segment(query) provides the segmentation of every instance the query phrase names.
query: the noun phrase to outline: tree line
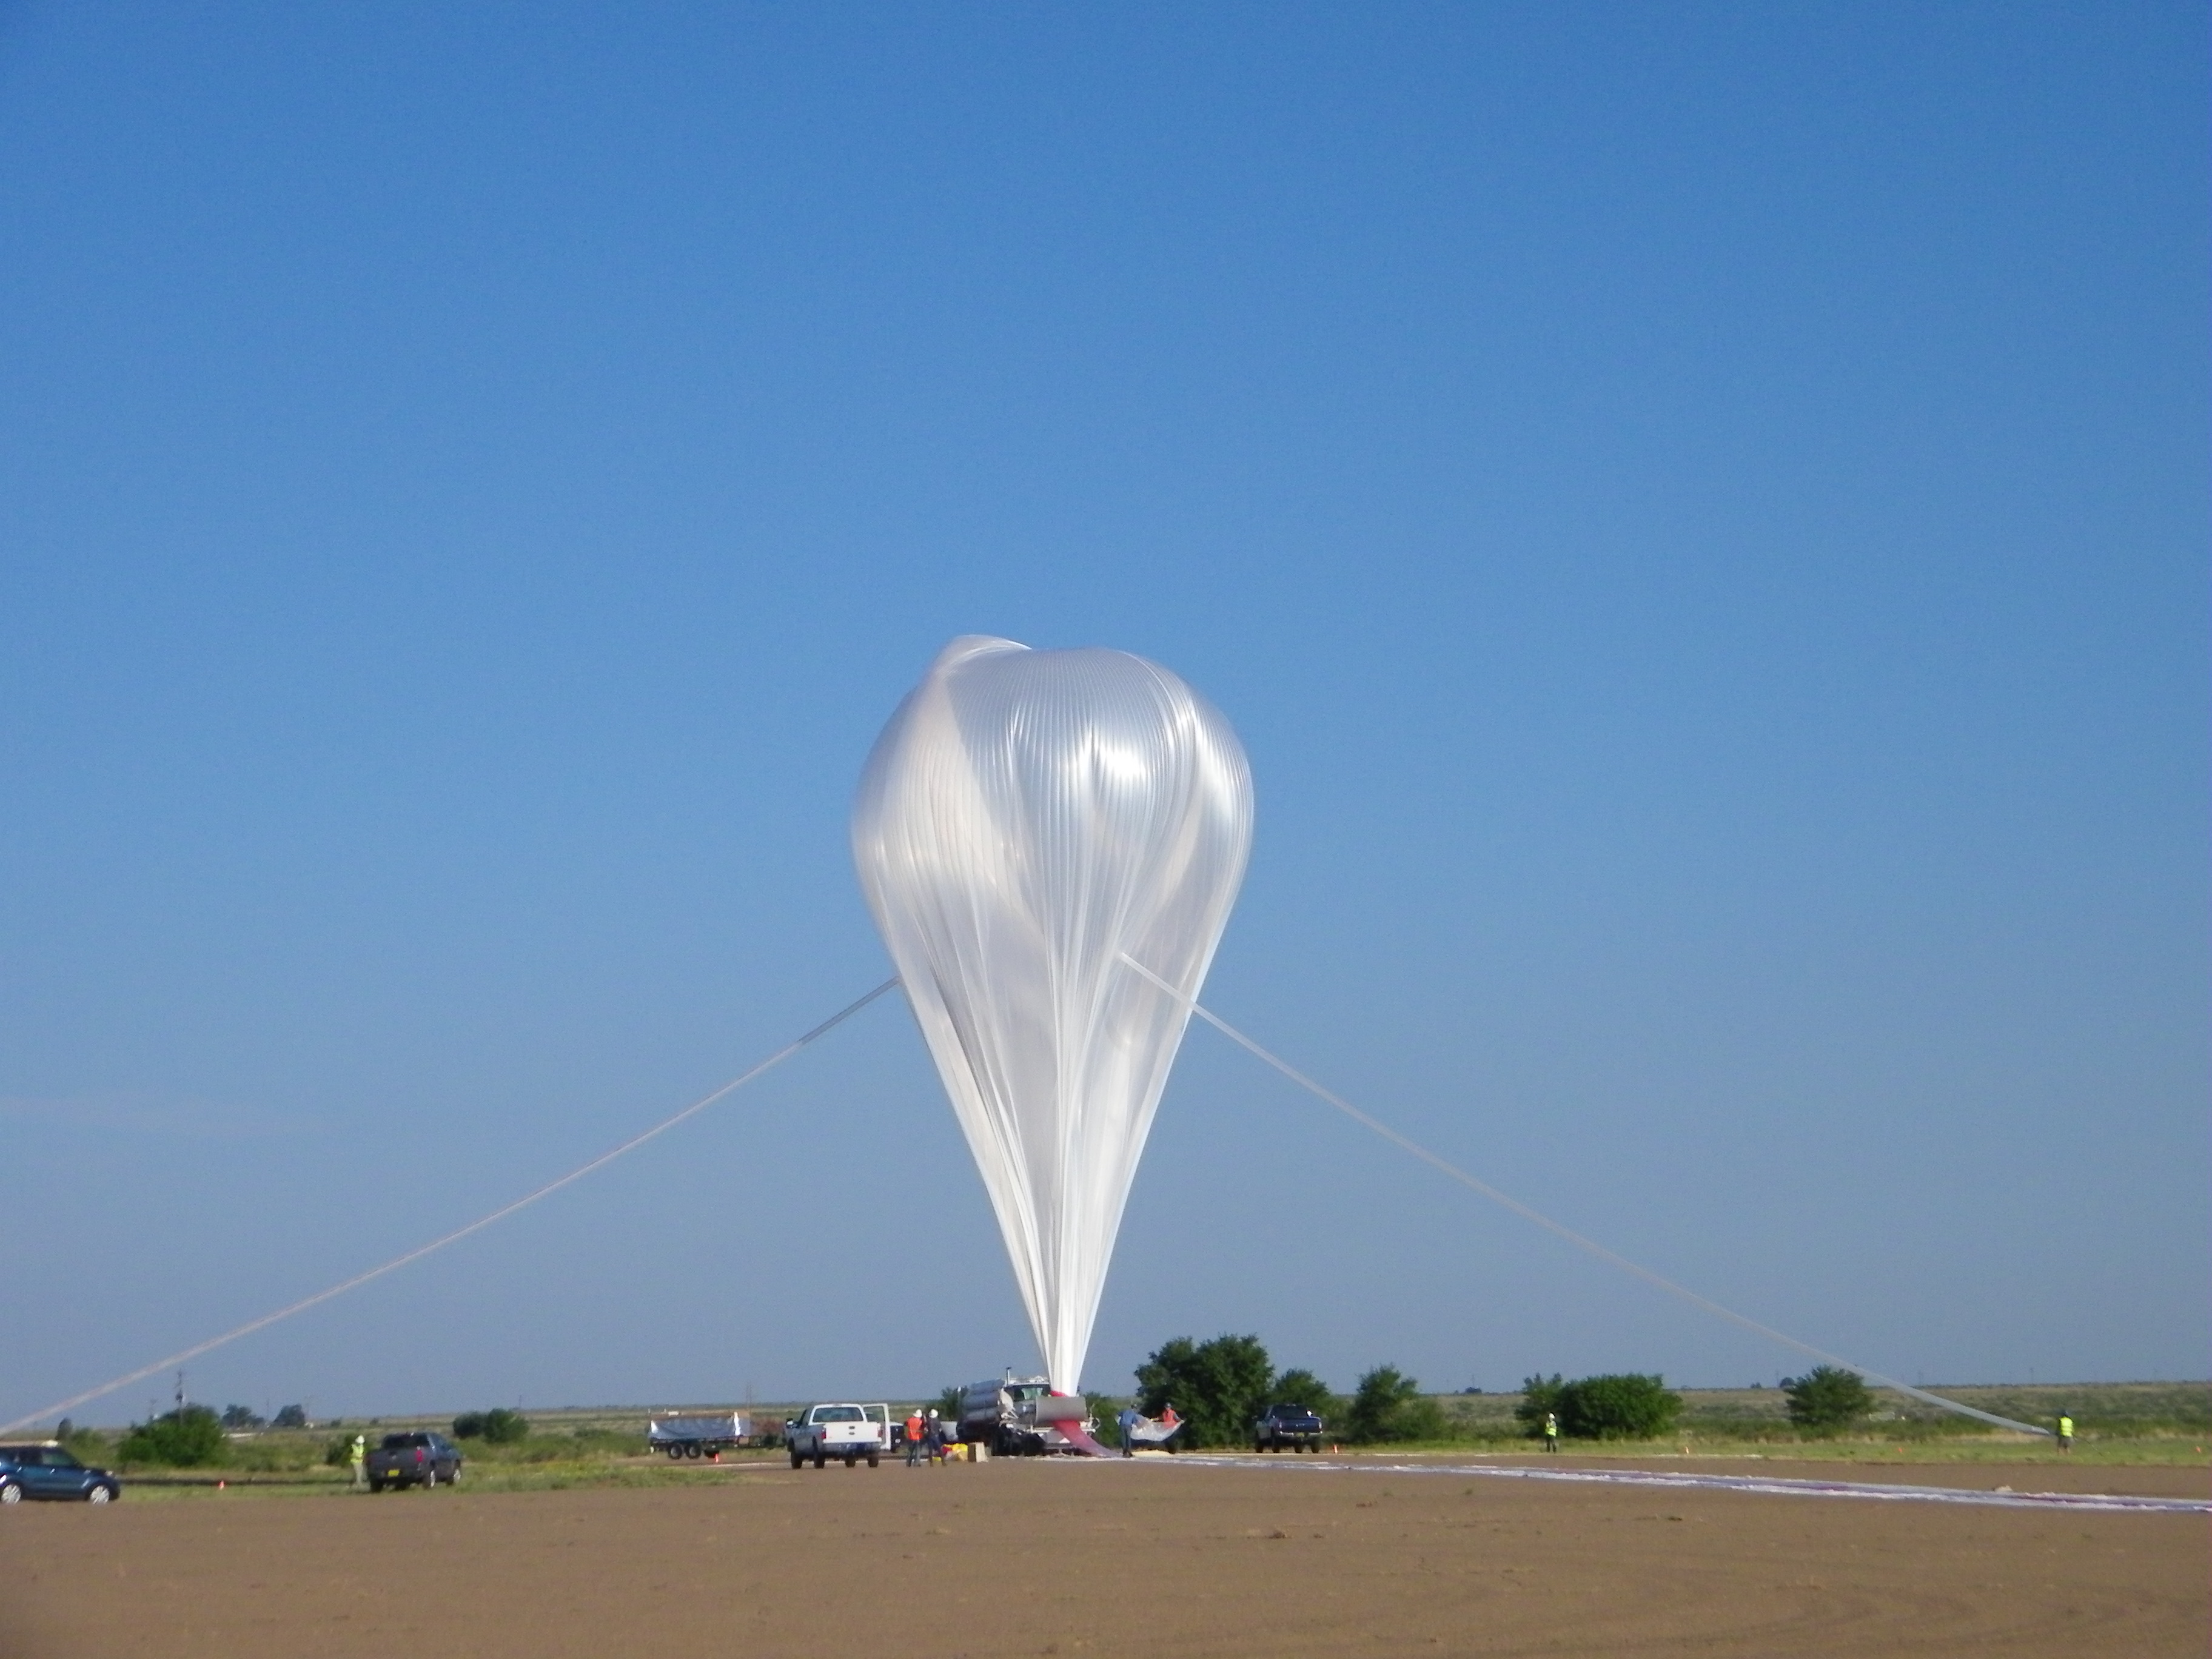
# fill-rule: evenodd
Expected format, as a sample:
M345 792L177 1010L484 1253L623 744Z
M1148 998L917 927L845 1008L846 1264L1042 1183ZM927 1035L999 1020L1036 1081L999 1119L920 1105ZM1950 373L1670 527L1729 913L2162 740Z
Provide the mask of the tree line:
M1225 1334L1204 1342L1181 1336L1165 1342L1136 1369L1137 1409L1156 1418L1170 1404L1186 1423L1179 1443L1191 1449L1240 1444L1250 1438L1255 1423L1271 1404L1300 1404L1324 1417L1334 1438L1352 1445L1434 1441L1453 1438L1455 1425L1439 1402L1393 1364L1378 1365L1359 1376L1350 1395L1339 1395L1307 1368L1275 1370L1267 1350L1255 1335ZM1650 1439L1664 1436L1674 1425L1684 1402L1657 1374L1608 1374L1571 1380L1557 1374L1527 1377L1513 1415L1526 1437L1541 1437L1552 1419L1564 1438L1595 1440ZM1825 1364L1801 1378L1784 1378L1789 1418L1800 1430L1839 1432L1870 1414L1876 1402L1860 1376Z

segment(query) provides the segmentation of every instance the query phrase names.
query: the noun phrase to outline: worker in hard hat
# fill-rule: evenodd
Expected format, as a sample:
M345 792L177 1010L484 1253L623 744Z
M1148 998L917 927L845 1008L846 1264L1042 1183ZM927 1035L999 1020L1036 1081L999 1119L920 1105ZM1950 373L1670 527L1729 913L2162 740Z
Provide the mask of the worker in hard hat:
M368 1484L365 1468L367 1449L365 1434L357 1432L350 1442L348 1453L352 1487L356 1490L365 1489Z
M948 1437L947 1429L936 1408L928 1412L925 1434L925 1443L927 1462L933 1466L941 1464L945 1461L945 1450Z
M1556 1413L1547 1413L1544 1424L1544 1435L1547 1454L1558 1454L1559 1429Z
M927 1422L921 1407L917 1405L903 1425L906 1446L906 1463L911 1468L921 1462L924 1454Z

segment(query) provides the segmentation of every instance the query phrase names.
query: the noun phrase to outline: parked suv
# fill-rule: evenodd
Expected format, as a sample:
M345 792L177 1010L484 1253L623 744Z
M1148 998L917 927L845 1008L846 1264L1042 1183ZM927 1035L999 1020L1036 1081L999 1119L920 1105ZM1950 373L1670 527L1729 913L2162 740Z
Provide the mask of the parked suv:
M80 1500L103 1504L121 1496L121 1481L108 1471L88 1468L56 1442L33 1444L0 1445L0 1504L12 1504L28 1499Z
M366 1471L371 1492L381 1492L388 1486L418 1485L428 1487L459 1481L464 1457L454 1443L434 1431L387 1433L378 1448L368 1454Z
M1255 1451L1274 1452L1287 1445L1295 1452L1320 1452L1323 1426L1322 1419L1300 1404L1271 1405L1255 1426Z

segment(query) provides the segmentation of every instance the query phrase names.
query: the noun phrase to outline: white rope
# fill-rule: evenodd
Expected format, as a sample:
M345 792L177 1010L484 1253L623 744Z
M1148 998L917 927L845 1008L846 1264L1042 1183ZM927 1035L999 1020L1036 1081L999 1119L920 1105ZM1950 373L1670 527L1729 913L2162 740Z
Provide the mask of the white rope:
M885 981L744 1073L657 1125L633 1137L578 1168L486 1215L385 1263L235 1328L0 1426L0 1435L6 1435L99 1398L157 1372L166 1370L325 1302L419 1260L489 1226L577 1181L660 1135L769 1071L898 985L896 978Z
M1873 1382L1935 1407L2000 1426L2048 1436L2053 1431L1957 1402L1850 1362L1736 1312L1611 1250L1481 1181L1387 1126L1295 1068L1201 1006L1185 999L1193 1012L1272 1068L1353 1120L1460 1183L1588 1253L1707 1312L1809 1357L1858 1374ZM1181 999L1183 994L1125 953L1121 959L1154 984Z

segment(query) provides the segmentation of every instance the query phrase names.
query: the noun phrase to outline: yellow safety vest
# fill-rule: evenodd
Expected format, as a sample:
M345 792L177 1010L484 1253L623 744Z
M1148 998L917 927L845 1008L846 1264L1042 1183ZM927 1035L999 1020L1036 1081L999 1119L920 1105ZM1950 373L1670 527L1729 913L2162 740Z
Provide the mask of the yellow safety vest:
M2062 1416L2058 1420L2058 1431L2062 1437L2071 1437L2074 1431L2074 1421L2069 1416Z

